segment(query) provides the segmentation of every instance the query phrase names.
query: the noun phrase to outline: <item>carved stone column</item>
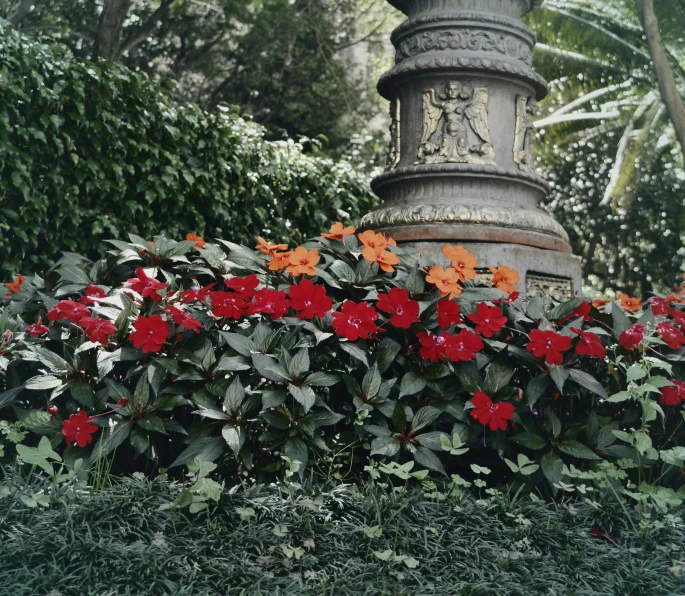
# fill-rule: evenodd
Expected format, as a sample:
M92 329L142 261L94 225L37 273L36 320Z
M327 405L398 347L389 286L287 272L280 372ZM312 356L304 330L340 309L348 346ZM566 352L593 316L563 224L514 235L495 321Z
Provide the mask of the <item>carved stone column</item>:
M386 171L372 182L373 190L385 201L382 207L362 218L362 227L386 232L399 242L415 244L425 255L442 261L441 247L445 242L460 243L477 256L481 267L507 265L519 271L521 293L550 293L559 297L579 294L581 287L580 258L573 256L566 232L554 219L536 207L548 194L548 184L535 172L533 153L533 120L537 102L547 96L546 82L532 70L533 33L518 20L543 0L387 0L409 18L394 31L391 39L396 49L396 65L379 80L378 92L390 102L392 138L386 163Z

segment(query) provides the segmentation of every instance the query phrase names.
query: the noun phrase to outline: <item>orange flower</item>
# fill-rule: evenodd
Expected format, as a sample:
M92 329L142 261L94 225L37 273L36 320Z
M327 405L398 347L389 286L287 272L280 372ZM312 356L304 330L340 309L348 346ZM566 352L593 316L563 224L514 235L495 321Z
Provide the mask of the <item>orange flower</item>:
M289 261L292 251L288 251L284 252L277 252L272 255L272 260L268 264L268 268L272 271L276 271L280 270L289 266Z
M198 236L194 233L189 233L187 234L186 235L186 240L195 242L195 246L196 248L200 248L204 247L206 243L204 239L203 238Z
M343 229L343 225L340 221L332 225L328 233L322 233L321 236L330 240L338 240L344 237L352 235L355 233L356 229L354 226L349 226Z
M317 276L317 273L314 267L320 260L317 249L308 250L304 247L300 246L290 253L289 260L289 265L286 270L286 271L294 276L303 275Z
M287 244L272 244L268 242L261 237L258 237L258 243L254 248L259 251L268 256L274 257L277 252L282 251L287 251Z
M153 242L155 241L148 241L148 245L151 247L153 247L155 243Z
M624 293L618 293L617 297L623 309L627 311L634 312L641 311L642 307L640 303L642 299L638 298L631 297Z
M592 305L596 308L600 308L613 301L609 298L600 298L592 301Z
M365 260L371 263L378 263L383 271L390 273L394 272L396 270L392 266L400 263L399 257L393 253L383 248L372 248L366 245L362 251L362 255Z
M459 276L460 281L464 281L467 279L475 279L477 276L475 270L477 263L475 256L467 251L462 245L454 247L446 243L443 247L443 253L450 261L452 266Z
M371 230L368 230L358 235L359 240L367 247L374 249L384 249L388 246L396 246L396 242L392 238L388 238L382 233L376 233Z
M448 295L452 299L457 298L462 290L458 283L461 279L459 274L454 268L449 268L445 270L439 266L433 266L426 277L427 282L435 284L440 291L442 297Z
M493 273L492 283L500 290L509 294L511 294L516 291L515 284L519 282L520 280L519 274L514 270L506 266L501 266L497 268L493 267L488 268L492 274Z
M18 292L21 286L26 279L22 274L18 274L14 282L8 282L4 284L10 292L14 293Z
M685 297L682 296L678 294L672 293L665 298L670 302L682 303L685 302Z

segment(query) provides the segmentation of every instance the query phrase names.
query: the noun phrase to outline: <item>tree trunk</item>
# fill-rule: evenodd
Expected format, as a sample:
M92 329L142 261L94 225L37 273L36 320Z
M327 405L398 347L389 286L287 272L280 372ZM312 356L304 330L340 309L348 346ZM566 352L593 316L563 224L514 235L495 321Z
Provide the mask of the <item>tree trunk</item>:
M9 17L9 21L13 26L17 27L21 20L29 14L34 3L34 0L22 0L22 1L13 14Z
M105 0L97 31L93 53L93 60L101 59L108 60L117 60L119 53L123 24L129 10L131 0Z
M636 9L646 37L649 50L654 66L661 96L667 110L670 119L674 127L683 152L685 155L685 106L680 95L666 52L664 48L659 30L658 21L654 11L653 0L635 0Z

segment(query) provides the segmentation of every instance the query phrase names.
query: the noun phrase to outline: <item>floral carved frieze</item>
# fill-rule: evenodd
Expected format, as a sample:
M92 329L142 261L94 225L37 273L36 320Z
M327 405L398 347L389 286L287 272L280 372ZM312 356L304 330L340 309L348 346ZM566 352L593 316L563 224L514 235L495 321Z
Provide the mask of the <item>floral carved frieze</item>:
M526 292L529 297L537 295L544 296L548 296L559 302L570 300L573 296L573 287L571 279L551 277L549 276L532 274L528 273L526 277Z
M401 205L382 208L363 217L360 225L365 228L376 229L382 227L402 225L415 225L445 223L484 225L529 230L558 237L567 241L568 236L562 226L551 217L540 211L501 208L494 206L482 205L442 204L423 204L421 205Z
M425 31L409 37L399 43L396 54L396 62L400 62L406 59L428 52L435 51L462 50L500 54L524 62L527 66L532 66L532 47L516 36L482 30L466 30L442 31Z

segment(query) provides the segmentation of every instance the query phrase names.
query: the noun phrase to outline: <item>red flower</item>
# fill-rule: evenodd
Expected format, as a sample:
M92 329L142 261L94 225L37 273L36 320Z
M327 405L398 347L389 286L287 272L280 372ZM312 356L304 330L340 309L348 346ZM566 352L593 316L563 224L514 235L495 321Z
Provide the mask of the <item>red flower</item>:
M247 313L247 302L244 295L234 292L217 291L209 294L213 309L213 314L218 317L232 318L238 320Z
M662 405L669 406L679 406L682 400L685 402L685 383L677 380L673 380L674 385L665 387L662 388L661 394L659 400Z
M458 335L452 337L447 346L447 354L451 361L469 361L475 357L477 353L483 349L484 345L480 337L474 333L463 328Z
M649 305L650 305L655 316L665 316L669 314L670 306L670 302L668 299L654 296L656 297L651 297L648 301Z
M79 302L83 304L99 304L100 300L98 299L107 298L107 292L101 288L95 285L89 285L85 291L85 295L79 299Z
M512 292L505 300L506 305L510 305L516 301L520 297L520 293L518 292Z
M38 321L35 323L27 326L24 331L29 333L32 337L38 337L45 334L49 332L49 328L42 324L42 319L39 317Z
M378 294L377 308L383 312L391 314L390 323L397 328L408 329L411 324L419 320L419 305L417 301L410 299L408 291L405 289L392 288L387 294Z
M290 305L294 310L298 311L297 318L304 319L312 319L316 317L324 318L331 309L333 304L331 298L327 296L325 287L322 285L315 284L308 279L302 279L298 285L291 285L288 293L290 300Z
M637 347L642 341L644 337L644 332L647 326L640 324L633 324L630 328L622 332L619 338L619 344L627 350L631 350Z
M55 417L59 412L58 408L55 404L48 406L46 410L51 416L51 417Z
M685 326L685 313L675 308L670 308L669 313L676 323L682 327Z
M233 290L243 294L248 298L252 298L255 294L255 290L259 284L256 274L251 274L244 278L240 277L233 277L225 281L225 284Z
M92 423L85 410L80 410L77 414L72 414L68 420L64 420L62 424L62 433L66 439L67 446L75 443L82 448L93 442L93 434L98 430L98 426Z
M490 308L484 301L477 305L476 310L477 314L470 314L466 315L469 320L476 324L475 331L488 338L492 338L496 332L500 331L506 323L507 319L503 314L500 308L495 306Z
M547 364L555 364L559 365L563 363L563 352L569 349L573 338L548 330L544 331L537 329L530 332L530 341L526 347L527 351L532 352L534 356L539 358L544 357Z
M576 328L571 328L571 331L580 336L580 340L577 344L575 348L576 353L582 356L586 355L592 358L604 359L606 351L600 340L599 336L591 332L586 332Z
M129 338L136 348L142 348L143 353L158 352L168 337L169 331L169 324L159 315L153 315L149 317L139 316L133 324L134 331L131 333Z
M366 302L358 303L358 304L348 300L342 306L340 311L331 313L334 319L332 324L335 329L337 334L351 341L355 341L359 338L368 339L369 335L376 332L377 328L375 322L378 317L376 310Z
M143 297L148 297L157 302L161 300L161 296L157 292L166 288L167 284L160 282L155 279L148 276L142 267L138 267L136 270L136 277L128 279L123 285L132 289Z
M90 311L86 306L71 300L64 300L57 303L47 314L47 319L51 321L64 320L69 320L77 324L82 318L90 316Z
M109 341L109 336L117 333L118 329L111 322L99 317L94 318L90 317L84 317L78 323L89 337L90 342L97 342L105 346Z
M443 361L447 359L447 349L454 336L448 333L442 333L440 336L424 331L417 333L417 337L421 343L421 347L419 351L420 356L425 360L429 360L433 362Z
M272 319L275 320L280 318L287 314L289 307L289 303L287 295L284 291L273 290L265 288L258 291L254 297L254 301L248 305L248 313L253 314L257 313L270 314Z
M199 334L203 327L202 323L187 313L176 307L172 306L167 306L166 313L173 318L174 323L178 326L182 326L184 329L194 331Z
M582 323L590 322L592 319L589 315L592 307L592 303L585 301L581 305L568 315L561 320L562 324L572 319L576 319L580 317L584 317Z
M685 345L685 336L679 329L668 323L663 322L656 325L656 330L661 339L672 349L679 349L681 345Z
M183 291L178 294L181 299L181 304L187 304L197 300L198 301L204 301L206 297L210 295L212 288L217 284L214 283L207 286L200 288L196 288Z
M437 302L438 325L440 328L447 329L453 324L457 324L461 323L460 308L458 304L452 300L442 299Z
M471 416L485 426L489 425L491 431L495 431L499 429L506 430L507 426L507 421L512 419L515 408L513 404L506 402L499 402L493 403L491 398L483 392L476 392L472 400L473 408L470 412Z

